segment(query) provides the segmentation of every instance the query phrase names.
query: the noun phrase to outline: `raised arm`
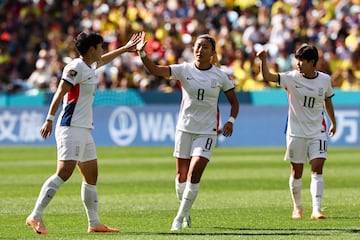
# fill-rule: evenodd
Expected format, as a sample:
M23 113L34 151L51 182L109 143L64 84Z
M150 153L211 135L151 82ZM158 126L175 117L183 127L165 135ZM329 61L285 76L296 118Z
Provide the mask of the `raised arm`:
M145 33L143 32L141 32L141 39L139 44L137 45L136 50L137 50L142 61L147 70L151 73L157 76L163 77L165 78L169 78L171 74L169 66L165 66L157 65L149 58L144 50L144 46L145 47L147 42L145 40Z
M261 61L261 71L264 81L277 82L278 82L278 74L271 73L269 70L268 64L267 61L267 51L265 50L263 50L258 53L257 52L257 56Z
M132 34L130 39L125 45L118 48L112 51L106 53L101 56L101 59L97 66L97 68L101 67L101 66L105 65L110 62L117 57L126 52L136 51L136 46L141 40L141 36L142 38L141 32Z

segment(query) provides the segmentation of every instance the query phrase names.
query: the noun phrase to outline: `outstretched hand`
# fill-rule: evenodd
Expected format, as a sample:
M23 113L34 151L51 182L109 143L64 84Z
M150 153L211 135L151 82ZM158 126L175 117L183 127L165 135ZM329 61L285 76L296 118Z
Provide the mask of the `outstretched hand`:
M140 38L141 38L139 42L137 43L136 47L136 51L142 51L146 45L147 43L147 41L145 41L145 32L141 31L143 32L140 32Z
M267 55L267 50L263 50L259 51L256 55L259 59L260 57L260 60L262 60L266 59Z
M132 34L130 39L124 46L125 49L127 49L127 51L137 51L137 43L138 45L142 38L142 32L137 32L139 33L134 33Z

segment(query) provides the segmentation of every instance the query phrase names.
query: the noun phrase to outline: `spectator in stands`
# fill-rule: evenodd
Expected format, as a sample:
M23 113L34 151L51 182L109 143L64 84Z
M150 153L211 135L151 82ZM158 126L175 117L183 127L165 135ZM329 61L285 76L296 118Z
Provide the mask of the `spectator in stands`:
M48 89L50 86L51 78L52 76L48 69L48 65L47 61L43 58L39 58L36 62L36 67L35 71L31 74L28 80L29 87L33 89L43 89L41 90Z
M186 51L182 39L184 35L197 35L203 32L212 32L224 52L218 52L223 56L228 56L237 48L245 48L249 54L253 49L251 45L255 42L265 43L261 38L266 37L265 45L272 44L269 61L277 61L279 50L284 43L287 54L291 54L299 43L312 41L318 48L324 51L324 56L329 55L335 47L337 39L342 39L343 43L335 57L340 59L344 56L348 59L345 47L350 50L350 56L359 45L357 29L360 23L360 6L358 0L322 1L255 0L241 1L187 1L183 0L146 2L142 0L122 1L27 1L13 0L0 6L1 34L0 39L6 39L5 46L0 54L0 58L7 57L7 61L2 63L9 77L10 84L15 78L26 82L30 75L34 71L39 49L54 50L58 51L61 59L66 64L67 58L62 56L76 57L76 52L72 42L76 32L84 30L96 30L100 31L108 43L107 48L111 50L125 43L129 36L129 32L146 30L155 34L153 43L149 43L155 50L154 57L168 55L172 62L179 62L186 54L182 55L182 51ZM329 39L329 45L324 49L322 40L323 36ZM223 57L220 61L228 66L228 58ZM261 31L251 32L257 23ZM124 61L125 68L130 69L129 61ZM236 90L243 90L241 86L236 86ZM150 56L153 49L147 49ZM152 85L151 89L157 89L156 85ZM332 58L325 58L329 63ZM113 84L114 88L119 85ZM245 29L250 30L244 33ZM348 65L342 68L347 69ZM356 79L360 78L355 74Z

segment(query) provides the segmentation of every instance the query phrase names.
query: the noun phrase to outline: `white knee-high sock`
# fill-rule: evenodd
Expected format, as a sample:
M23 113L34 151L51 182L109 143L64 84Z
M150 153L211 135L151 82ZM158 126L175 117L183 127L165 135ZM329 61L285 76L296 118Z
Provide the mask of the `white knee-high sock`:
M302 186L302 178L296 179L291 175L289 179L289 186L293 204L294 209L302 209L302 202L301 198Z
M185 188L178 212L175 218L177 221L182 222L185 216L187 216L190 214L190 210L197 196L199 190L200 184L198 183L194 184L189 182L187 182Z
M319 174L311 174L311 179L310 190L312 198L312 202L313 212L316 211L320 211L321 209L322 198L323 194L324 186L324 182L323 175Z
M175 181L175 185L176 195L179 201L181 202L185 188L186 184L186 182L180 183L177 176L176 175Z
M41 219L45 209L56 193L59 188L64 182L57 174L54 174L47 179L42 186L34 208L31 214L30 213L30 218L39 220Z
M81 191L81 196L86 212L88 219L88 223L90 227L95 227L100 224L100 222L98 214L98 197L97 190L95 185L88 184L84 182L82 182Z

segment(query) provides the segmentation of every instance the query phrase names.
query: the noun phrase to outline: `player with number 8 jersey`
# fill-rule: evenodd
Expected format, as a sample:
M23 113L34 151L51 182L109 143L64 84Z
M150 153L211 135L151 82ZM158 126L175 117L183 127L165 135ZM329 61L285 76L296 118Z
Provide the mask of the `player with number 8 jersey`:
M217 135L219 120L217 117L217 111L219 95L221 90L225 92L234 88L234 84L230 80L226 73L216 67L213 67L205 71L197 68L193 63L184 63L182 64L171 65L171 73L174 78L180 81L182 93L182 99L179 114L179 119L177 123L177 130L199 134L204 134Z
M171 231L175 231L180 230L185 227L190 227L190 210L196 198L199 191L201 177L208 163L216 145L218 130L219 118L218 103L220 91L223 91L231 106L229 119L223 126L223 135L227 137L231 136L233 131L233 126L238 113L239 105L234 89L234 85L226 74L218 66L215 42L214 38L207 34L198 36L194 44L193 52L194 62L190 63L173 64L168 66L157 65L153 63L144 50L146 43L144 33L143 38L137 47L141 59L145 66L152 74L169 79L171 77L176 79L181 83L182 98L175 136L174 156L176 159L176 168L177 174L175 178L175 189L180 205L177 214L172 223Z

